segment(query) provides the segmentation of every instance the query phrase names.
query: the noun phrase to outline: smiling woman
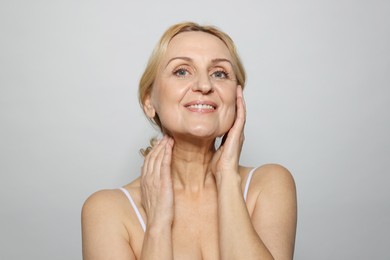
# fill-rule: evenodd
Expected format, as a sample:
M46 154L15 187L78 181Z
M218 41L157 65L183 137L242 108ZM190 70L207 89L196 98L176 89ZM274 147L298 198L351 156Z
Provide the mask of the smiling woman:
M140 81L139 95L139 99L142 107L144 105L146 97L150 94L156 79L159 71L167 66L172 61L170 60L166 61L165 67L162 62L162 60L165 56L169 46L174 37L184 32L202 32L219 39L225 45L224 48L227 49L230 55L231 59L224 59L220 60L217 58L212 62L221 62L225 60L230 63L233 69L233 74L236 79L238 85L242 86L244 89L246 77L245 71L233 41L227 34L216 28L211 26L203 26L193 23L181 23L172 26L164 33L155 48ZM159 126L162 131L158 115L151 120ZM172 60L181 58L183 60L191 61L190 57L182 56L184 57L177 56L179 57L172 57ZM185 68L178 68L177 73L188 73ZM201 42L193 42L192 45L199 45Z
M292 259L293 255L296 227L296 193L293 179L289 171L279 165L265 165L253 168L241 166L239 162L242 145L244 140L245 106L242 90L245 84L245 73L234 44L230 37L214 27L202 26L192 23L180 23L169 28L156 46L140 82L139 95L140 103L147 117L159 127L164 137L147 150L140 177L120 189L99 191L90 196L84 204L82 213L83 249L83 259ZM215 139L224 136L221 146L215 149Z
M176 35L170 42L165 54L161 59L161 66L158 71L151 92L144 97L145 112L149 118L154 118L157 114L161 124L162 131L172 136L173 132L192 138L197 136L213 140L217 136L222 135L228 131L234 121L237 86L237 82L231 62L232 58L228 50L222 41L210 34L202 32L187 32Z

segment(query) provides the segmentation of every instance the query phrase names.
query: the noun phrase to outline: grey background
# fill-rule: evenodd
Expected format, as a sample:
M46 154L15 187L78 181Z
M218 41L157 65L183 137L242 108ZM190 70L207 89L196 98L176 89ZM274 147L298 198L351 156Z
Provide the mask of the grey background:
M217 25L232 36L237 45L247 70L249 80L245 92L248 113L245 142L241 163L254 166L269 162L282 163L293 173L298 187L299 216L295 259L389 259L390 197L388 164L390 156L390 1L350 1L346 0L296 1L147 1L45 1L1 0L0 5L0 206L0 259L81 259L80 210L85 199L94 191L122 186L137 177L142 161L137 150L146 145L155 132L141 113L136 97L138 81L153 47L164 30L173 23L187 20Z

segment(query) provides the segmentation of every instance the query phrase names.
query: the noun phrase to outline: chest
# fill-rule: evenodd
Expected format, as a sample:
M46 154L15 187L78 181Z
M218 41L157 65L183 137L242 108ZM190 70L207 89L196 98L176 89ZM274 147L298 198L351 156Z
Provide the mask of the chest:
M198 260L219 259L219 247L218 224L218 214L217 201L216 197L212 196L205 200L203 199L198 200L196 199L189 200L176 195L175 199L174 216L174 221L172 227L172 239L174 259ZM143 231L138 227L136 227L137 232L132 236L131 243L132 248L138 259L140 259L144 235ZM139 225L138 223L134 223L135 225Z
M218 225L218 216L217 201L211 198L207 201L204 201L199 204L195 203L177 202L175 209L175 218L172 229L172 234L174 257L176 259L219 259L219 248Z

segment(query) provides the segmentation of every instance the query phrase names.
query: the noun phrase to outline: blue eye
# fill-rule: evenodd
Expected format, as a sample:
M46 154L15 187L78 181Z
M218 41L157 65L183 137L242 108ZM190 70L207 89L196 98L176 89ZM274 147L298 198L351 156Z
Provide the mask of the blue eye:
M183 68L180 68L176 70L172 73L175 75L181 77L187 76L188 74L188 70L187 70Z
M220 79L225 79L229 77L229 74L227 72L220 70L219 71L215 71L212 75L212 77Z

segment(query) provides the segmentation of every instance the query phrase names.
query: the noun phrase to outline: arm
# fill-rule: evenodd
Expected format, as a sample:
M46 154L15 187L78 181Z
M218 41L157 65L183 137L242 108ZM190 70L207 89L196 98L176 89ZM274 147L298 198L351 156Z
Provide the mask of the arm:
M165 136L151 151L146 157L142 170L141 186L142 204L147 215L147 221L146 228L141 255L141 259L145 260L150 259L173 260L172 236L173 210L173 189L170 169L171 159L171 155L173 144L173 139Z
M241 179L238 172L238 163L244 138L245 110L241 86L237 90L237 114L236 119L223 144L216 152L211 163L211 167L216 179L218 191L218 205L221 259L292 259L295 235L296 215L296 207L295 186L290 174L283 168L278 168L277 173L268 174L269 178L250 184L257 189L261 188L261 194L257 198L255 208L251 217L248 212L242 195L241 184Z
M173 144L173 140L169 138L164 138L150 153L146 158L142 169L141 186L141 190L142 204L147 215L147 224L141 252L141 259L173 259L172 254L172 242L171 229L173 218L173 193L170 175L170 165L171 151ZM136 257L130 245L130 240L128 231L125 227L124 220L128 216L122 212L120 202L124 197L118 198L118 192L108 190L104 190L96 193L89 197L85 203L82 210L82 224L83 260L105 260L109 259L118 260L135 260Z
M244 201L242 197L242 193L240 181L229 180L225 179L220 184L218 188L218 209L219 219L220 241L221 259L273 259L271 254L258 235L252 224Z
M251 184L251 190L250 194L255 196L255 207L250 217L248 212L242 194L241 187L239 182L228 181L221 183L219 190L219 203L221 246L221 251L222 259L293 259L296 225L296 198L295 185L290 173L285 168L275 165L270 165L257 170Z
M120 217L120 206L115 202L119 200L114 191L106 190L92 194L86 201L83 206L82 213L82 238L83 260L105 260L109 259L122 260L136 260L135 256L129 244L129 237L126 229Z
M254 209L251 217L253 226L275 259L293 259L297 219L297 210L296 189L294 180L289 171L283 167L278 165L267 165L258 170L262 172L255 178L253 188L259 190L259 183L262 186L259 195L256 200Z

